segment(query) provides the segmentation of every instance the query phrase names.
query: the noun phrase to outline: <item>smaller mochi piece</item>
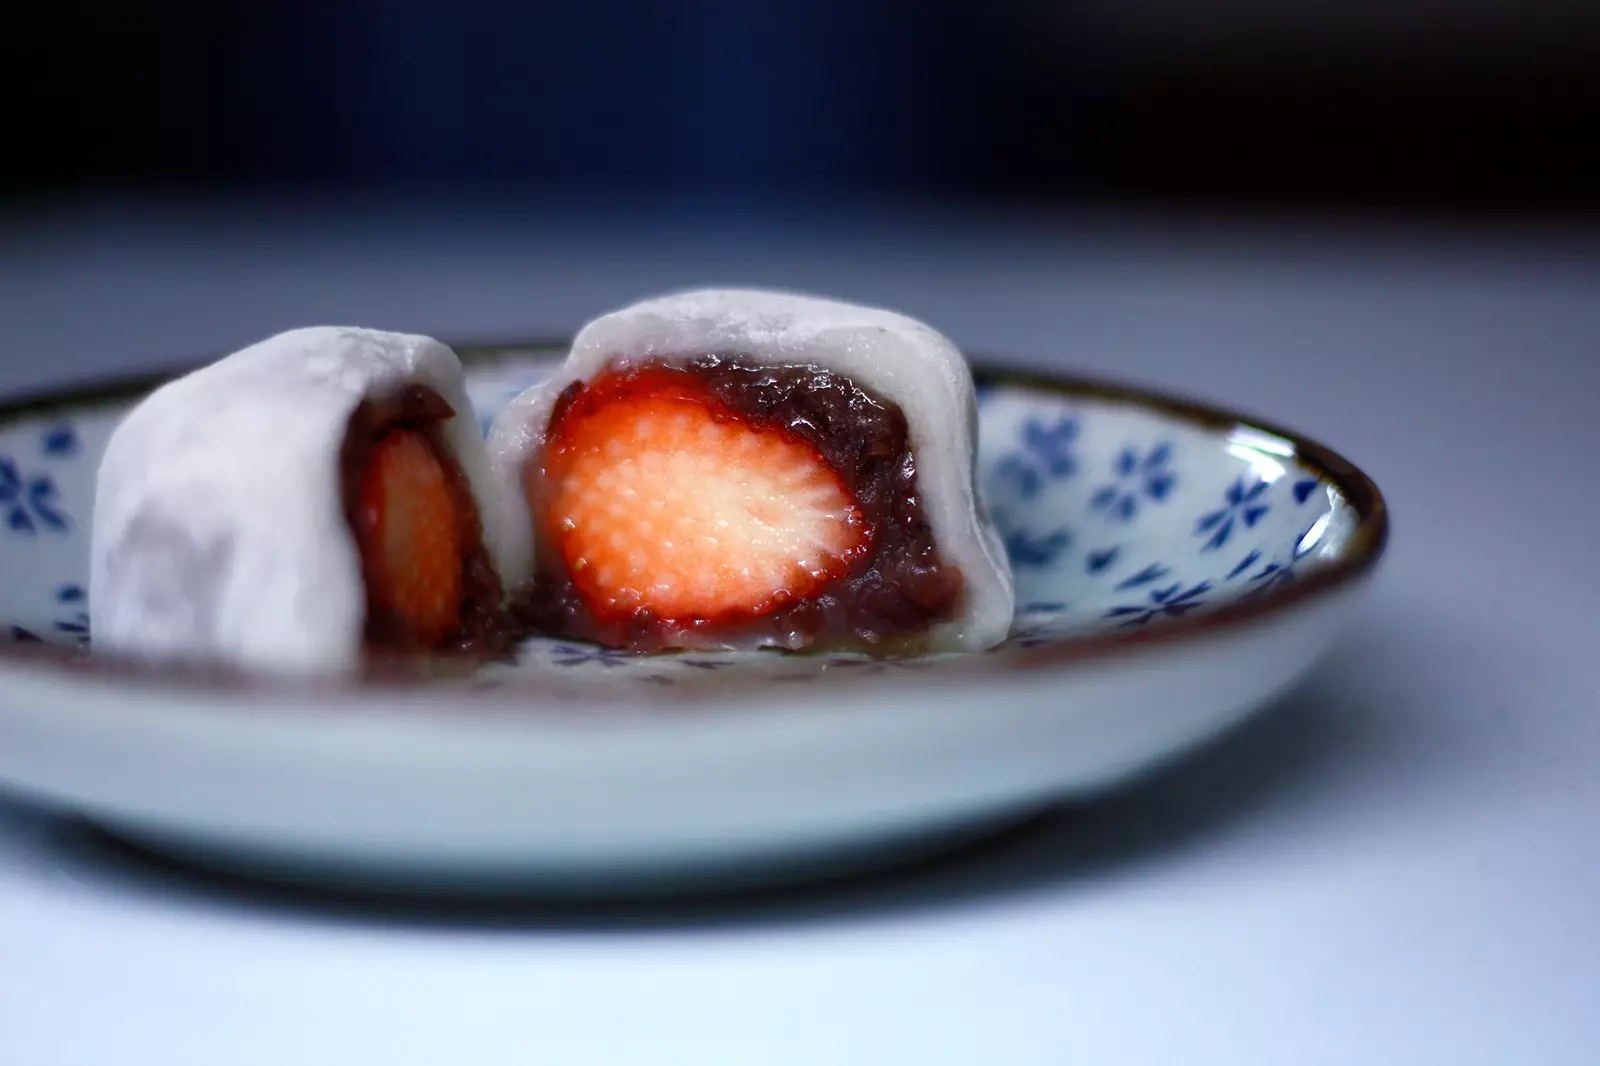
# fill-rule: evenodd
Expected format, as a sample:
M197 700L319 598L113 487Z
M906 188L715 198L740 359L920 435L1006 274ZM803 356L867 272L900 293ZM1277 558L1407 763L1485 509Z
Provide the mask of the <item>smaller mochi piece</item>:
M596 319L580 331L562 368L512 401L490 427L489 452L498 492L507 500L504 574L515 608L533 630L647 651L702 647L826 647L902 653L979 650L1003 641L1013 620L1013 591L1008 561L975 479L976 403L970 370L956 346L925 324L893 312L808 296L757 290L700 290L650 299Z
M370 651L478 650L509 641L499 578L506 523L455 352L428 337L345 327L312 327L281 333L159 388L125 417L109 441L98 472L93 518L90 589L91 631L96 648L144 658L173 659L297 673L339 673L359 668Z

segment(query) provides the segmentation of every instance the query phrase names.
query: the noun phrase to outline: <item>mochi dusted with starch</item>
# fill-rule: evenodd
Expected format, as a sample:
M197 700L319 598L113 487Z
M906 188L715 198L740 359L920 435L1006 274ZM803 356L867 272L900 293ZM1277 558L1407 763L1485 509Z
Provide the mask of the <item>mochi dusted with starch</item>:
M751 290L706 290L659 297L601 317L582 329L560 371L511 402L491 427L489 449L499 490L508 500L503 573L521 621L536 631L641 651L677 648L827 648L894 654L985 649L1005 639L1014 613L1010 571L974 478L976 411L972 376L961 353L936 330L897 313L804 296Z
M132 411L114 432L98 472L91 552L91 628L96 649L148 658L177 659L261 669L320 673L356 670L372 655L450 652L496 655L512 641L498 571L505 519L493 493L487 455L463 386L461 362L450 348L426 337L351 328L317 327L282 333L163 386Z

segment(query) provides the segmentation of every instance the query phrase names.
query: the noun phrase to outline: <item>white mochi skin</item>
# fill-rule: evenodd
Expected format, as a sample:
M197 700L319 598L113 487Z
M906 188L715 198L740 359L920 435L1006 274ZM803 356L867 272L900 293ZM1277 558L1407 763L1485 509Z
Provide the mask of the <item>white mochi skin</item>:
M460 465L480 509L486 548L496 566L504 562L506 521L455 352L428 337L345 327L315 327L285 331L157 389L125 418L112 435L98 472L92 530L90 594L91 629L96 648L145 658L189 660L292 673L338 673L360 665L366 598L358 549L344 513L340 455L350 417L362 400L387 401L412 383L431 388L456 412L442 427L444 442Z
M744 289L713 289L684 292L647 300L600 317L580 331L563 366L551 378L516 397L492 423L488 447L497 491L505 501L502 575L511 589L531 577L536 544L524 487L524 469L540 455L555 399L573 382L590 382L610 370L652 364L676 365L708 354L735 354L758 365L780 367L813 365L841 374L860 387L900 407L907 420L923 506L941 555L965 574L965 591L959 615L932 628L928 641L929 651L977 651L1004 641L1013 619L1014 597L1010 569L1000 537L989 518L975 474L976 404L971 373L961 352L941 334L917 320L889 311L798 294Z

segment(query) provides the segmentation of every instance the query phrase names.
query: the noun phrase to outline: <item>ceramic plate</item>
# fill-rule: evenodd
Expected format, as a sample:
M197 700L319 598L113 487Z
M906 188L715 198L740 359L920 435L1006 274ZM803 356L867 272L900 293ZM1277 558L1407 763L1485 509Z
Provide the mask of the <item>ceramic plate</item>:
M0 785L83 813L118 834L184 856L280 876L365 885L562 888L592 892L809 873L931 846L1119 782L1212 736L1284 691L1329 645L1384 547L1386 509L1373 483L1334 453L1291 434L1221 411L1102 383L980 370L980 472L1015 569L1019 606L1010 640L990 652L900 661L763 652L632 657L576 642L529 641L517 664L432 682L282 683L142 668L94 653L86 615L89 512L98 457L118 418L154 381L44 397L0 407ZM552 367L552 345L462 347L474 401L485 418Z

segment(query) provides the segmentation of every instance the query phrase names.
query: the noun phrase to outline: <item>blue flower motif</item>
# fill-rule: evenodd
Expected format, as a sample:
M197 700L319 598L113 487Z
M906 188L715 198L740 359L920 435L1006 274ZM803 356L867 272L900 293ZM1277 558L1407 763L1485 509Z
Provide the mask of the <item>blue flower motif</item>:
M1009 484L1022 499L1033 500L1042 489L1046 480L1057 481L1071 477L1077 468L1077 461L1069 449L1078 437L1080 427L1074 418L1063 416L1049 424L1038 418L1026 419L1021 430L1021 450L1006 454L994 467L994 476L998 481Z
M87 643L89 636L89 617L83 606L86 598L83 588L76 584L64 584L57 589L55 597L58 603L74 608L67 617L54 623L54 628L57 632L72 635L79 644Z
M1047 625L1041 625L1018 630L1011 635L1006 642L1005 646L1009 648L1030 649L1060 640L1061 632Z
M1076 420L1067 416L1062 416L1049 426L1037 418L1030 418L1023 424L1022 437L1024 447L1044 468L1052 480L1060 480L1071 476L1077 468L1076 458L1070 454L1069 449L1079 436L1079 426Z
M723 659L699 658L684 658L677 660L684 666L705 671L714 671L734 665L731 661Z
M1121 626L1126 627L1146 625L1157 617L1167 617L1180 618L1190 611L1203 605L1201 597L1211 589L1210 582L1202 582L1184 590L1181 583L1149 591L1149 604L1116 606L1107 611L1104 618L1123 618Z
M70 520L59 508L56 485L47 473L25 479L15 461L8 456L0 456L0 514L4 515L5 525L14 532L34 536L41 526L56 532L66 532L70 527Z
M42 643L42 639L38 635L23 627L12 624L9 629L11 640L16 643Z
M1308 478L1297 481L1294 485L1292 491L1296 504L1304 504L1318 485L1318 481L1314 478Z
M1114 481L1097 489L1090 500L1091 508L1106 513L1116 521L1127 522L1134 518L1142 500L1160 502L1166 499L1176 483L1176 476L1169 467L1173 451L1171 443L1163 442L1157 444L1143 457L1134 447L1125 447L1113 461Z
M41 440L41 450L45 456L55 458L68 458L76 455L79 450L79 440L73 426L69 423L64 423L46 431Z
M1159 563L1151 563L1140 571L1124 579L1115 585L1115 590L1124 591L1150 584L1166 576L1170 572L1169 568Z
M854 677L864 677L877 676L892 672L902 672L919 669L927 664L927 660L911 659L889 659L866 656L840 655L828 657L824 662L824 671L848 670Z
M1248 579L1253 586L1247 595L1257 596L1297 579L1296 567L1311 551L1319 541L1327 520L1326 516L1317 521L1298 538L1287 562L1271 560ZM1263 558L1259 551L1253 551L1236 567L1230 577L1242 572Z
M1268 564L1258 573L1252 576L1250 580L1254 586L1249 595L1258 595L1263 594L1280 585L1293 581L1296 577L1293 564L1284 565L1274 561Z
M573 667L591 664L596 664L605 669L609 669L624 665L638 658L625 650L595 645L559 644L552 649L554 664L564 667Z
M1032 536L1025 531L1017 530L1004 534L1004 546L1013 566L1021 568L1048 568L1071 543L1070 531L1061 529L1040 537Z
M1120 553L1120 546L1114 546L1110 548L1091 551L1086 555L1085 564L1086 572L1092 576L1102 574L1114 564Z
M1196 526L1196 535L1211 534L1202 551L1219 549L1227 542L1237 525L1252 529L1271 508L1260 500L1269 487L1269 482L1256 478L1254 485L1248 485L1242 474L1226 490L1223 507L1201 517Z
M1009 453L996 464L994 475L997 480L1010 483L1021 498L1025 500L1034 499L1042 488L1043 480L1039 470L1018 453Z
M1066 610L1068 604L1058 601L1034 601L1021 606L1018 613L1032 615L1056 615Z
M1261 558L1262 552L1257 549L1253 549L1226 575L1226 580L1233 580L1245 572Z

